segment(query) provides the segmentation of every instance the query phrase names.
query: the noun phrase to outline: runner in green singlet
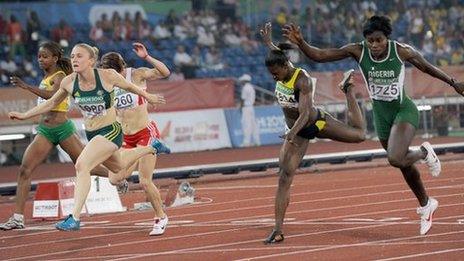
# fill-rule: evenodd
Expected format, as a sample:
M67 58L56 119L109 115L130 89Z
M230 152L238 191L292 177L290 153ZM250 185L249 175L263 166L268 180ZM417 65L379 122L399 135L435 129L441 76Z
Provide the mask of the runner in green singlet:
M460 95L464 95L464 83L457 81L435 66L431 64L416 50L410 46L399 43L389 38L392 32L392 26L389 18L385 16L373 16L363 25L363 35L366 39L362 42L348 44L340 48L320 49L311 45L304 40L299 28L292 24L284 26L283 31L284 36L297 45L308 58L318 62L327 62L340 60L351 57L357 61L361 70L370 96L373 102L373 106L376 130L383 148L387 151L389 164L400 169L405 180L419 201L420 206L417 211L421 218L420 234L426 234L432 226L432 216L438 205L437 200L428 196L420 178L420 174L414 163L423 159L427 164L432 175L439 176L441 169L440 162L429 142L424 142L418 150L410 150L410 145L418 125L419 115L417 108L404 91L404 63L409 62L420 70L447 83L457 91Z

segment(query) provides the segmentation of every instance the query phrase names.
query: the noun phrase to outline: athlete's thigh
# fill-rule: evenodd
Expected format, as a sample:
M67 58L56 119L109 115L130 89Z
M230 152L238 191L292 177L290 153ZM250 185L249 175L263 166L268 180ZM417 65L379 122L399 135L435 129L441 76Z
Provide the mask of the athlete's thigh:
M391 129L390 134L388 141L388 146L387 151L389 155L406 155L409 150L409 147L414 137L415 133L415 127L411 123L407 122L398 122L393 125Z
M78 158L78 161L87 166L89 170L93 169L98 165L106 161L116 153L118 149L116 145L112 142L101 136L96 136L89 141L89 142L84 148L82 152Z
M64 151L68 154L73 162L76 162L77 159L83 150L85 146L80 140L77 134L76 135L75 133L70 136L64 140L59 143L59 144Z
M39 134L34 137L33 141L29 144L23 156L22 161L22 166L25 166L33 170L45 160L50 152L54 146L51 142L42 135Z
M360 136L360 130L352 127L340 121L328 113L326 116L326 123L324 127L316 136L319 138L325 138L334 140L342 142L352 142L358 140Z
M300 136L296 136L293 144L286 140L284 142L280 151L279 160L279 164L285 172L293 174L296 169L298 168L305 153L309 144L309 140L301 137Z

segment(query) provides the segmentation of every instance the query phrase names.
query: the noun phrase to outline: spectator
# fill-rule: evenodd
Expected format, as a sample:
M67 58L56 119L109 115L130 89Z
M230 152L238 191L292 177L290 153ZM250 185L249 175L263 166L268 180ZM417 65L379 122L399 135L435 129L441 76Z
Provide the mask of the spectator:
M192 57L193 63L197 68L199 68L203 67L205 62L200 50L199 46L195 46L193 49L191 57Z
M211 29L206 29L202 26L199 26L197 32L198 33L197 44L201 46L202 47L211 47L215 46L215 38L213 34L210 30Z
M52 38L54 42L60 43L61 46L65 47L69 46L69 43L71 43L74 35L74 32L72 28L68 25L66 21L62 18L59 23L58 26L52 29Z
M9 57L6 58L8 59L0 61L0 68L10 75L14 74L18 69L18 67L14 61Z
M12 59L19 52L20 55L24 57L26 53L22 36L23 32L21 24L19 23L14 15L10 15L10 21L7 25L7 32L8 44L10 49L9 56Z
M165 20L165 23L168 29L172 32L174 30L174 26L177 24L179 24L179 20L174 10L175 9L171 9L168 14Z
M166 22L161 22L156 25L152 34L152 35L156 40L160 39L164 39L169 38L172 36L171 32L170 32L165 23Z
M171 73L168 80L171 81L181 81L185 80L184 74L181 71L180 67L175 67L175 68L174 72L171 72Z
M254 105L256 96L256 92L251 82L251 75L245 74L239 78L239 82L242 86L241 95L241 112L242 116L241 120L243 133L243 138L242 147L247 147L252 145L259 146L260 144L260 140L259 127L256 121L255 116Z
M216 70L221 70L225 68L225 64L222 62L222 58L221 54L218 50L217 48L213 47L206 53L205 58L205 66L207 69Z
M195 70L196 66L194 65L192 57L185 51L185 47L183 45L179 45L174 56L174 64L178 67L180 67L180 69L184 75L186 79L193 78L195 75Z
M89 38L98 44L99 43L106 42L107 39L106 39L102 25L102 23L101 21L97 21L92 27L89 36Z
M102 13L100 21L101 21L101 26L104 32L104 33L111 34L112 28L113 28L111 20L110 22L106 13Z
M27 33L27 50L29 54L36 53L37 53L38 49L38 44L41 37L40 33L41 31L41 23L37 14L35 11L31 11L33 12L29 12L29 17L27 21L26 31Z
M437 130L438 135L441 136L448 136L449 116L449 115L446 110L443 106L438 106L434 108L433 115L434 124Z

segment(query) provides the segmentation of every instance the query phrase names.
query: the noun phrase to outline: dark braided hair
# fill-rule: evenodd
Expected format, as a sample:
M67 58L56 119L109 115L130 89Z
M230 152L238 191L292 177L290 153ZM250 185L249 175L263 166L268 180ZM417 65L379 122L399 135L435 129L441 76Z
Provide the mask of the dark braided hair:
M70 59L66 57L64 57L64 52L60 45L55 42L50 41L40 44L40 48L42 48L46 49L52 53L52 55L58 58L57 63L57 67L61 69L67 75L68 75L73 72Z

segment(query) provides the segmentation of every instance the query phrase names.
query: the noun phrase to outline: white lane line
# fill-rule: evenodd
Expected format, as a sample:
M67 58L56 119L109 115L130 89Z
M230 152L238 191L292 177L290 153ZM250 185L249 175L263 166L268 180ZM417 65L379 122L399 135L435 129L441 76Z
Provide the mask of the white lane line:
M282 256L289 256L297 254L305 254L315 252L345 248L349 248L363 246L368 246L379 243L385 243L398 241L415 239L424 238L424 236L420 236L404 237L392 239L371 241L359 243L349 244L344 244L332 246L313 249L289 252L274 254L251 257L243 259L237 259L236 261L252 260L265 259L274 258ZM464 229L460 231L455 231L451 232L428 235L427 234L427 238L444 235L459 234L464 233ZM301 234L297 236L302 236ZM442 250L445 251L447 250Z
M298 193L293 193L292 196L294 198L298 196L321 194L330 192L331 193L336 194L340 192L363 190L373 188L378 188L394 186L404 186L404 182L399 182L397 183L365 186L361 187L336 189L329 190ZM198 215L222 213L239 210L248 210L266 207L271 207L274 205L259 205L259 206L248 208L235 208L231 210L230 209L215 211L217 210L199 212L188 214L173 215L169 217L172 218ZM213 203L206 205L185 206L183 209L192 208L198 208L202 206L213 206L236 203L270 199L274 199L273 195L268 197L259 197L240 200L235 200L217 203ZM454 183L458 180L464 179L464 178L450 178L429 180L428 183L436 183L446 181L451 181ZM404 190L389 191L380 193L376 193L376 195L383 195L385 194L410 192L409 188ZM134 222L147 222L152 219L141 219L139 220L123 221L112 223L115 224L122 224ZM30 236L37 236L58 232L56 231L46 231L44 232L39 232L27 235ZM6 236L0 237L0 240L17 238L21 238L25 235L21 234L22 235ZM134 212L124 212L118 213L118 217L123 217L127 215L134 215ZM370 193L368 194L359 194L349 197L363 197L373 195ZM452 188L464 186L464 184L458 184L460 185L446 186L442 187L448 188L452 187ZM336 200L347 198L345 195L340 197L334 197L329 199ZM428 190L438 189L443 186L437 187L429 187ZM305 203L312 202L317 202L320 200L314 200L310 201L300 201ZM291 203L294 204L299 204L298 200ZM52 227L55 223L50 223ZM259 218L263 216L255 216ZM412 198L407 200L413 200Z
M460 252L460 251L464 252L464 248L453 248L455 249L450 249L435 251L422 253L396 257L384 259L379 259L376 261L387 261L405 259L410 258L414 258L426 256L441 254L453 252Z

